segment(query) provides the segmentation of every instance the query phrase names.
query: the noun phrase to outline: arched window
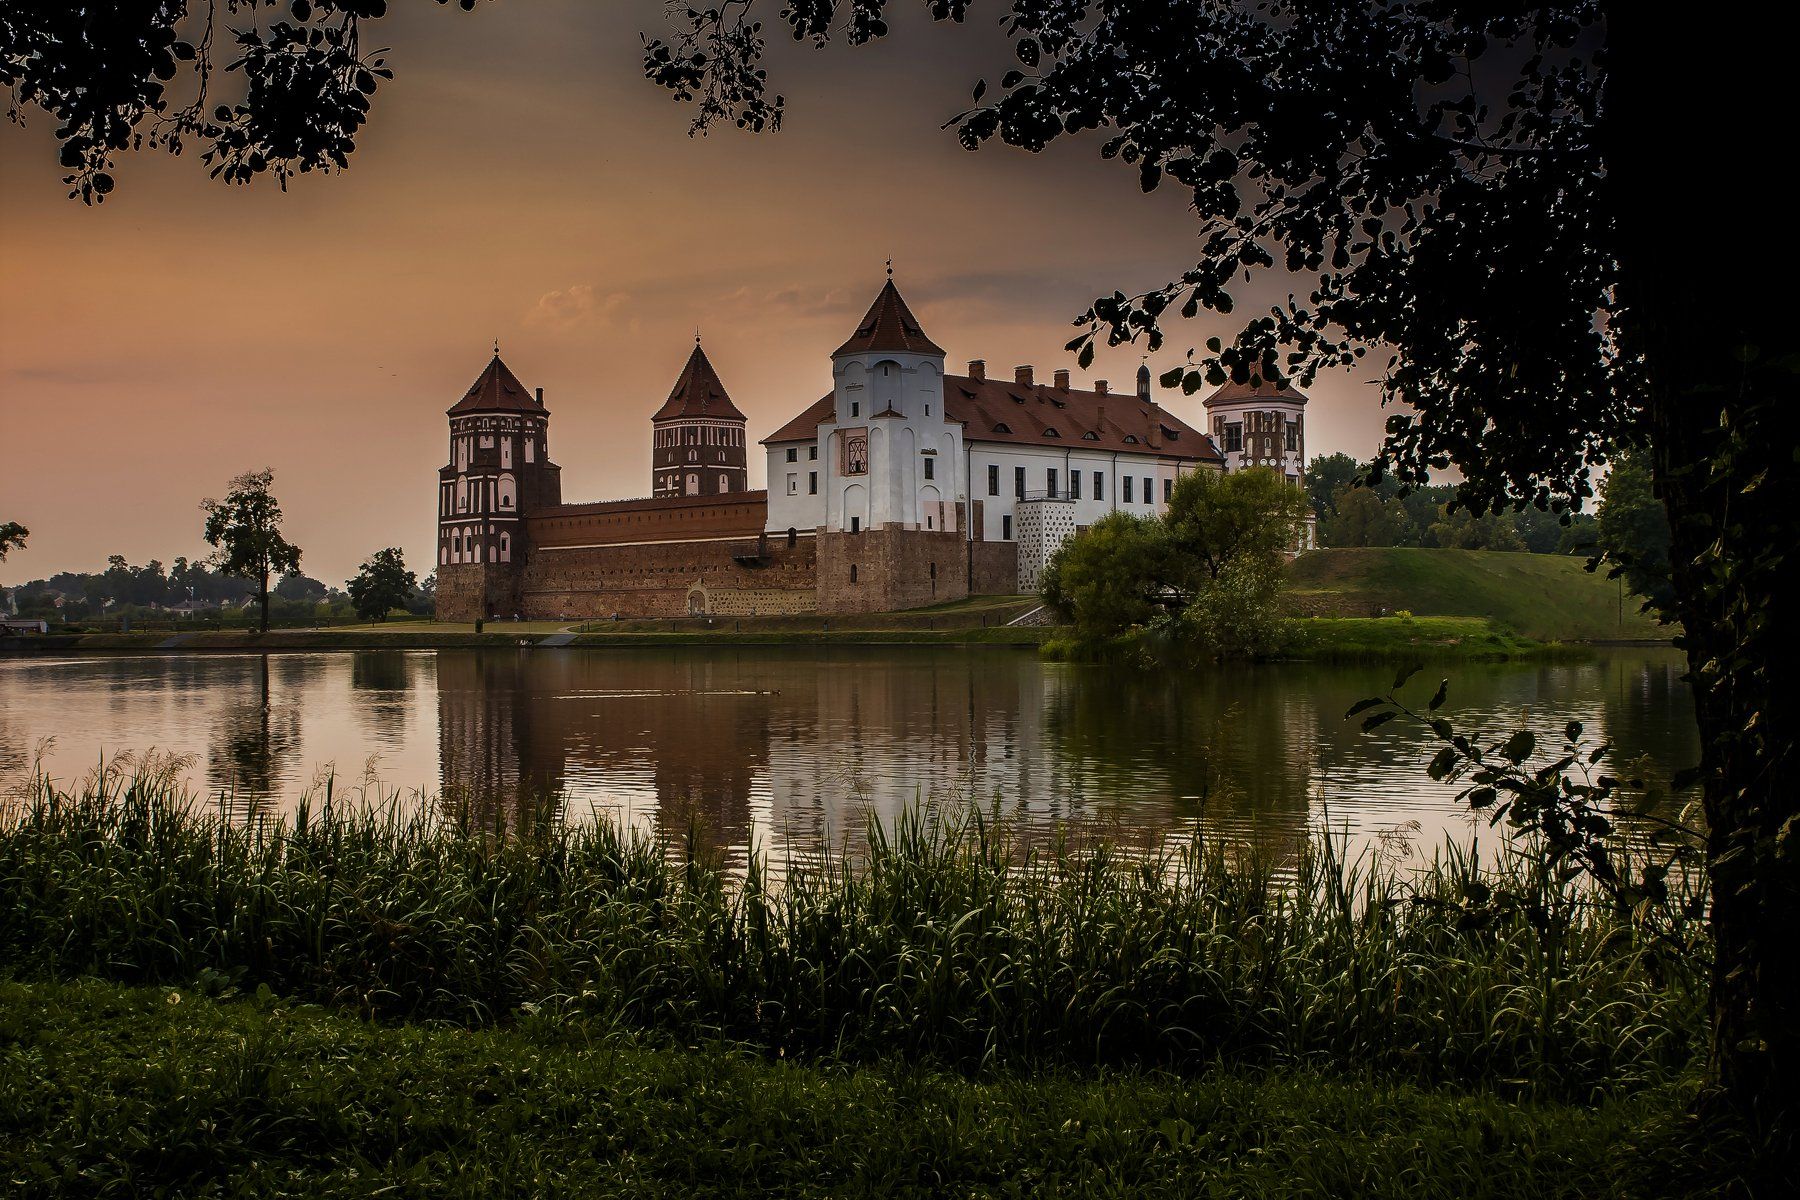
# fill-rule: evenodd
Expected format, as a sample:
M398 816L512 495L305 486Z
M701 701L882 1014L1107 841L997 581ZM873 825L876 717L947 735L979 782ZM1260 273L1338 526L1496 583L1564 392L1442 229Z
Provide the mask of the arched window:
M686 493L692 495L698 495L700 488L698 474L689 474L686 479Z
M791 549L795 548L797 544L797 529L791 526L787 531L786 537L787 547Z
M717 476L717 489L719 493L725 493L729 491L729 476L722 473Z

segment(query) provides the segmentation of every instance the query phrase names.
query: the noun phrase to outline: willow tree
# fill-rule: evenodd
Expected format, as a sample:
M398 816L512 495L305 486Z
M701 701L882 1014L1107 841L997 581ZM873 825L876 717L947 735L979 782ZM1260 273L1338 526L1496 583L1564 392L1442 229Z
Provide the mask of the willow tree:
M1719 1093L1770 1121L1793 1120L1800 1077L1800 956L1780 949L1800 922L1800 813L1792 690L1773 687L1775 664L1790 660L1799 523L1793 318L1773 293L1786 274L1761 259L1787 195L1773 180L1794 157L1758 87L1783 76L1778 31L1749 28L1747 8L1682 14L1628 1L1479 5L1443 0L996 0L1016 64L950 123L969 149L995 141L1037 152L1059 138L1093 132L1101 155L1126 165L1142 189L1184 188L1199 224L1199 254L1150 292L1101 296L1079 318L1071 349L1087 364L1098 340L1162 348L1171 316L1236 312L1235 290L1277 268L1299 283L1286 301L1246 317L1233 340L1211 342L1163 380L1187 389L1260 377L1300 383L1359 362L1378 368L1384 401L1395 402L1375 471L1415 485L1450 467L1462 473L1457 503L1475 514L1513 506L1566 514L1590 498L1609 455L1645 451L1673 533L1672 578L1700 731L1714 936L1712 1074ZM696 125L780 126L785 106L757 65L764 39L756 0L689 12L673 35L646 43L646 75L696 106ZM784 0L778 15L795 39L867 41L886 35L886 0ZM961 21L975 0L925 0L933 17Z

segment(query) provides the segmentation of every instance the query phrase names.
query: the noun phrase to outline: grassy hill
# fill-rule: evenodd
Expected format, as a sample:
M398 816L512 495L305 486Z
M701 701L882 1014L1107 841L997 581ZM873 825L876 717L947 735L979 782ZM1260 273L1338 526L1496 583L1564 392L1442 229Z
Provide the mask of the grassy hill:
M1529 638L1545 640L1668 639L1672 632L1638 610L1642 600L1626 592L1621 621L1619 582L1585 570L1583 558L1520 553L1409 548L1322 549L1300 556L1291 567L1289 604L1297 615L1363 617L1405 610L1420 616L1483 617Z

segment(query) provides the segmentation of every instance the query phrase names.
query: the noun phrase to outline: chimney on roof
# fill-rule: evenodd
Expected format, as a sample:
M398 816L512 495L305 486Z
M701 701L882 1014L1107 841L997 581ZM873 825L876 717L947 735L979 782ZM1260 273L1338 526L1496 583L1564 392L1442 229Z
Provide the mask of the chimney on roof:
M986 380L985 365L985 360L981 359L969 360L968 367L968 376L975 380L982 381Z
M1059 369L1054 372L1054 386L1059 389L1068 389L1070 386L1070 371L1066 369Z
M1033 382L1033 367L1029 365L1021 365L1015 368L1015 383L1022 386L1031 386Z
M544 390L541 386L535 389L536 402L542 408L544 401Z
M1093 381L1093 389L1098 395L1103 396L1109 394L1109 382L1104 379L1098 379Z

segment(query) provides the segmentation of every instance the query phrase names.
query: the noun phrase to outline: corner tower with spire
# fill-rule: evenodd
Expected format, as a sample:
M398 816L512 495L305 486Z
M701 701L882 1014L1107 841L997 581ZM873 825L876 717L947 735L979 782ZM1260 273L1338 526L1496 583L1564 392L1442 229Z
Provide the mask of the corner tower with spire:
M517 580L527 552L526 517L532 511L560 503L560 469L549 460L547 442L548 413L541 391L530 392L500 358L497 347L494 356L462 399L447 411L450 432L449 463L440 469L437 555L439 620L469 621L516 613L519 602Z
M746 416L735 407L696 336L694 348L665 403L653 416L653 497L660 498L747 492Z

